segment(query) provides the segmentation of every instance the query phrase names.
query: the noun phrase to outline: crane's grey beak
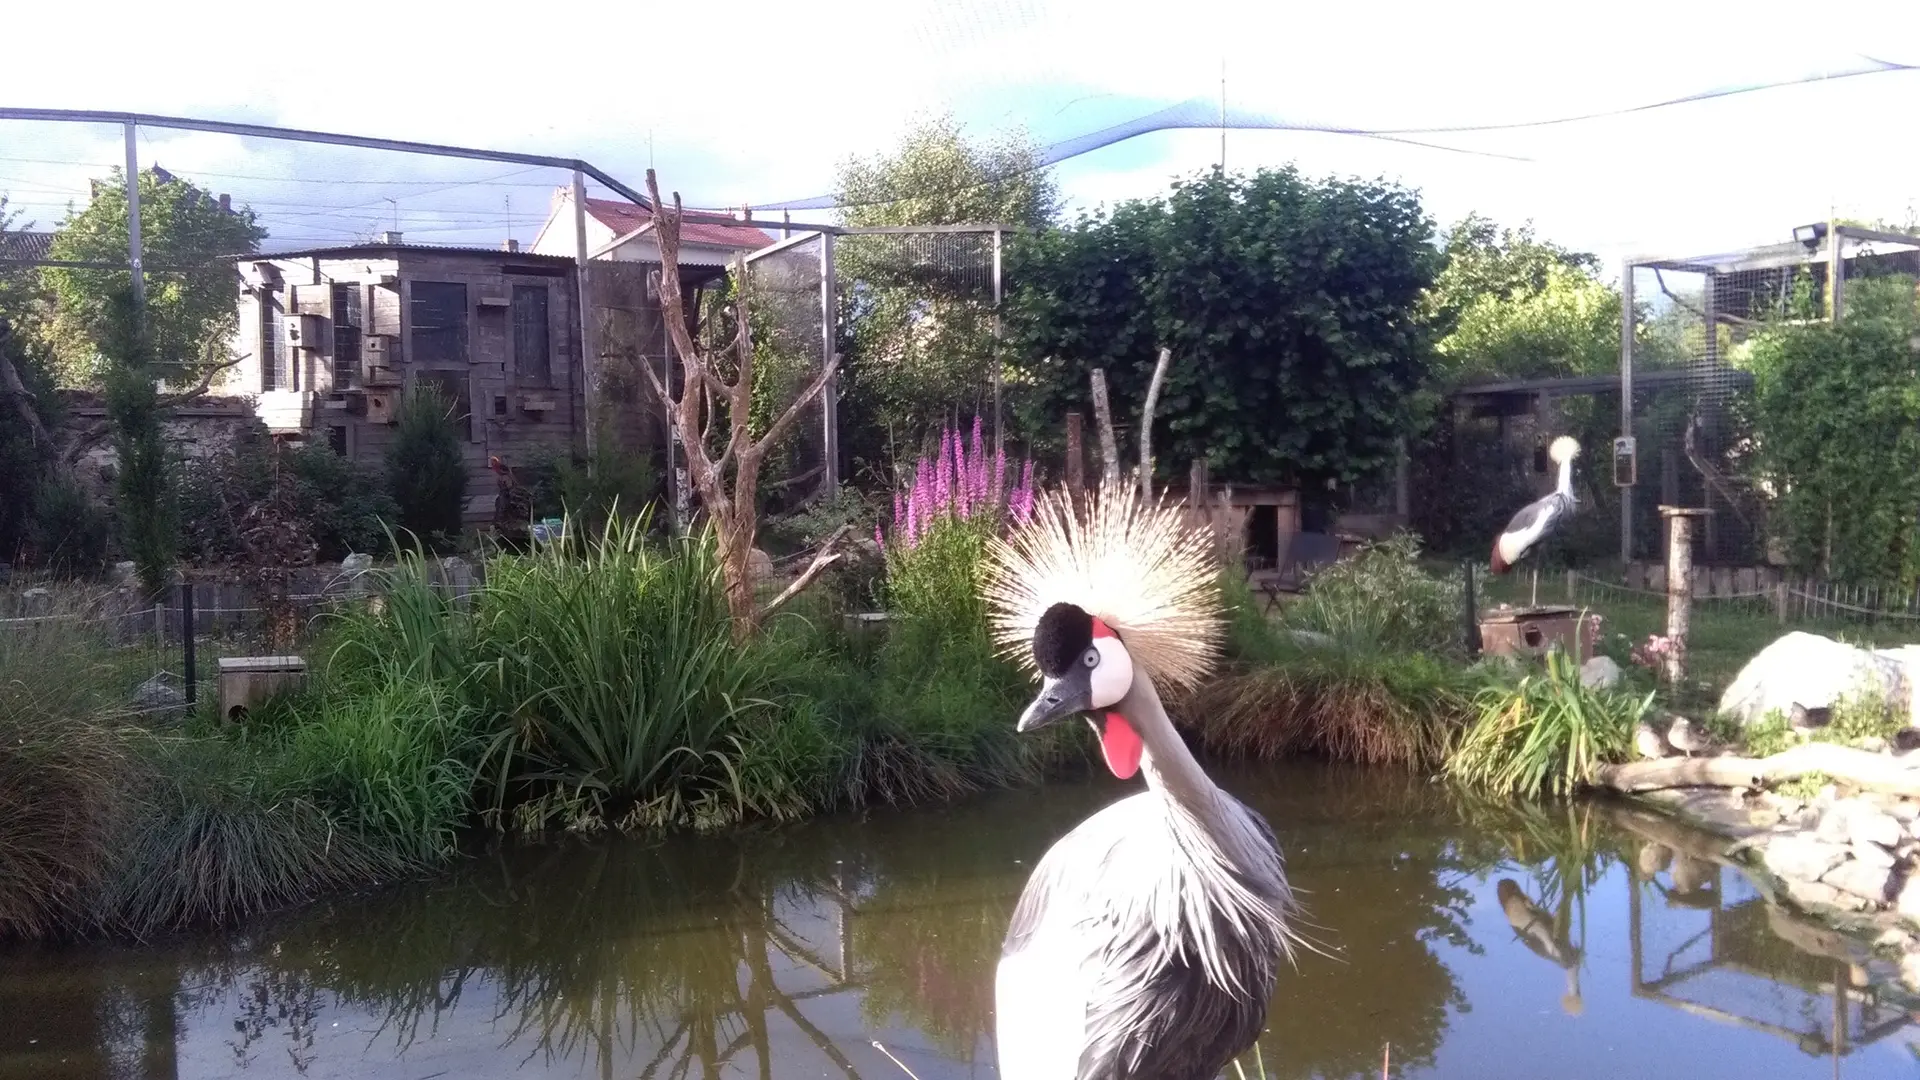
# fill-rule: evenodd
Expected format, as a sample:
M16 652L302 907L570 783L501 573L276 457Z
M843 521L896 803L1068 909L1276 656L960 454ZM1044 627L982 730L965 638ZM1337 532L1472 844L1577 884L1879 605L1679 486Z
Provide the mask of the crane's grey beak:
M1061 679L1045 679L1039 693L1024 711L1017 724L1016 732L1025 733L1047 726L1067 717L1091 709L1091 682L1086 668L1076 665L1076 669Z

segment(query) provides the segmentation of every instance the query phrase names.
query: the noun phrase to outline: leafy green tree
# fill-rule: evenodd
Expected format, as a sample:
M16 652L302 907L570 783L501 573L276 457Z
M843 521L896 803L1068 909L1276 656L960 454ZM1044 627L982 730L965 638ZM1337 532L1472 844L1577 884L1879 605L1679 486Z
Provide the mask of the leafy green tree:
M944 236L931 241L952 254L929 254L921 237L905 243L897 237L844 237L839 241L837 271L843 284L841 404L842 448L851 460L879 468L889 460L896 441L938 428L957 406L977 407L989 393L994 356L990 282L985 273L956 272L941 263L985 265L991 258L990 234ZM838 193L846 223L858 227L989 223L1037 227L1053 222L1061 206L1057 188L1043 167L1040 148L1023 131L972 141L951 115L941 114L917 123L892 152L844 161L839 170ZM901 457L911 459L918 449L901 447Z
M1503 230L1479 215L1469 215L1447 233L1446 264L1424 304L1425 314L1436 330L1442 377L1452 380L1542 377L1612 370L1619 363L1620 292L1597 277L1599 263L1595 256L1536 239L1530 225Z
M254 252L266 234L250 210L226 211L211 194L189 182L149 170L139 175L143 261L161 269L147 270L147 340L156 375L170 381L200 378L223 361L214 357L219 343L234 329L237 317L235 268L225 257ZM100 344L116 293L130 287L129 271L48 266L42 277L53 298L53 317L47 332L58 360L60 378L70 385L92 385L102 377ZM51 256L59 260L125 263L128 251L128 209L124 172L116 169L82 211L70 212L53 239Z
M406 390L397 410L395 434L387 453L388 488L399 509L400 524L424 542L442 542L461 533L468 480L458 433L455 426L454 404L432 384L418 381Z
M1849 282L1845 313L1840 323L1779 321L1755 335L1746 361L1756 377L1753 416L1760 472L1775 496L1769 519L1797 565L1845 580L1920 581L1920 535L1916 535L1916 516L1920 514L1920 374L1916 370L1914 336L1920 328L1913 277L1895 276Z
M128 282L106 294L95 328L105 384L105 409L116 456L116 509L121 547L133 562L141 584L150 596L157 596L168 584L179 547L179 524L171 460L162 425L167 406L160 396L147 328L133 300Z
M1106 368L1117 425L1139 415L1160 346L1174 357L1156 411L1154 442L1162 471L1181 471L1191 457L1205 457L1217 473L1241 483L1295 483L1312 492L1381 474L1392 463L1397 438L1414 424L1434 353L1418 307L1440 268L1430 225L1413 191L1388 184L1307 179L1292 167L1244 175L1208 174L1176 184L1164 198L1128 202L1069 227L1025 239L1011 251L1012 306L1009 324L1029 424L1051 429L1068 409L1085 409L1090 369Z

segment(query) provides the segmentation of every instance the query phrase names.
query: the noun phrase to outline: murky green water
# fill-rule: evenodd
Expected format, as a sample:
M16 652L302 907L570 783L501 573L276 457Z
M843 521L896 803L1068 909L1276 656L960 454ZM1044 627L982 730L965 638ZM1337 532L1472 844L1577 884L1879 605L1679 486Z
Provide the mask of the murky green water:
M0 1077L645 1077L904 1077L873 1044L876 1039L923 1079L993 1077L992 978L1001 933L1030 865L1069 826L1125 789L1108 780L990 797L953 810L887 814L728 837L655 843L607 840L498 852L467 863L448 879L336 900L229 933L146 948L0 952ZM1686 854L1690 834L1593 806L1524 812L1463 806L1435 787L1391 774L1297 766L1219 773L1272 820L1332 959L1310 955L1282 978L1262 1052L1271 1077L1379 1077L1385 1057L1394 1076L1475 1078L1614 1077L1882 1077L1920 1074L1920 1008L1863 949L1770 912L1738 872Z

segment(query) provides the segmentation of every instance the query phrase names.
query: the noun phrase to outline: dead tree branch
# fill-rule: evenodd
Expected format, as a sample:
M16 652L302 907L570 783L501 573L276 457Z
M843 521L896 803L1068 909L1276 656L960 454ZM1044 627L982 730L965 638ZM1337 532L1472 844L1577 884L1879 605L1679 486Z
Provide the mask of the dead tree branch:
M1159 352L1145 401L1139 435L1140 451L1140 471L1139 482L1143 501L1151 501L1153 464L1151 449L1151 434L1157 403L1171 360L1171 350L1163 346Z
M1120 473L1119 457L1104 369L1096 368L1091 373L1091 390L1103 461L1103 481L1110 489L1118 485Z

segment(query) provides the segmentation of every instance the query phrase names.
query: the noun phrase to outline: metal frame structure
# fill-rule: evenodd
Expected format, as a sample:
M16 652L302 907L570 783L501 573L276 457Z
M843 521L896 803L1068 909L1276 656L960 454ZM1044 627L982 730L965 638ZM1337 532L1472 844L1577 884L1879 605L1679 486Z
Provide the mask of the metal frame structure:
M1920 236L1870 229L1829 221L1796 228L1794 240L1727 253L1682 257L1643 255L1623 260L1621 275L1622 303L1619 424L1622 439L1634 436L1635 349L1635 271L1642 270L1693 273L1704 277L1702 320L1709 326L1718 326L1720 315L1715 311L1717 281L1723 276L1744 272L1825 265L1828 284L1825 309L1827 320L1838 319L1844 312L1846 265L1850 259L1901 252L1920 252ZM1623 563L1633 560L1634 518L1630 490L1639 484L1637 462L1633 484L1622 486L1620 522L1620 556ZM1717 332L1704 334L1702 355L1692 366L1700 378L1710 377L1710 372L1723 367Z

